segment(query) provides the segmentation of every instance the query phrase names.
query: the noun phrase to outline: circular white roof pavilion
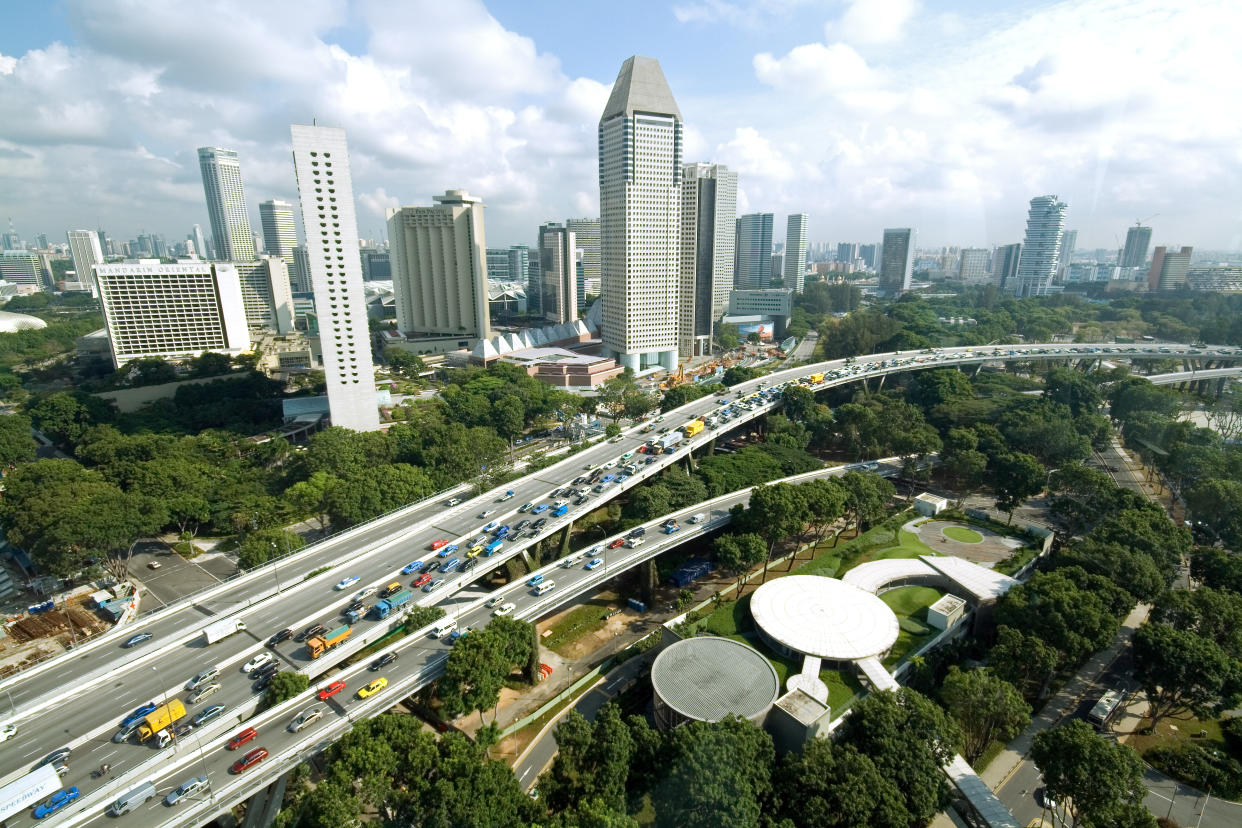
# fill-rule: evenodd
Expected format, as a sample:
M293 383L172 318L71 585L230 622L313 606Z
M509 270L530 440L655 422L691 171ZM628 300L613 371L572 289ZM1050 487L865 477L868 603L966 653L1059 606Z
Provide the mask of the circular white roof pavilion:
M855 661L888 653L898 636L898 621L892 610L874 594L834 578L810 575L779 578L759 587L751 597L750 610L762 634L790 651L831 661Z

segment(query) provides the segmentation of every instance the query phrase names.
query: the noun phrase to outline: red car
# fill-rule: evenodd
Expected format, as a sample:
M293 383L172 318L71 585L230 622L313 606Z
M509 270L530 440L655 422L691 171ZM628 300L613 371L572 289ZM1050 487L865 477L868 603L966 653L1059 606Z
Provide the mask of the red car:
M609 549L615 549L620 547L625 544L625 538L618 538L609 544Z
M246 728L238 733L231 739L227 745L227 750L235 750L251 741L257 737L257 731L253 728Z
M644 453L648 450L648 446L644 445L639 446L636 451L639 453Z
M319 691L317 695L318 700L325 701L345 689L346 685L344 681L334 681Z
M447 545L448 541L444 539L437 539L430 544L430 549L434 551L439 549Z
M234 774L239 774L250 768L257 764L269 755L266 749L261 747L250 751L231 766L230 772Z
M431 581L433 577L433 573L424 573L417 578L411 585L416 588L423 586Z

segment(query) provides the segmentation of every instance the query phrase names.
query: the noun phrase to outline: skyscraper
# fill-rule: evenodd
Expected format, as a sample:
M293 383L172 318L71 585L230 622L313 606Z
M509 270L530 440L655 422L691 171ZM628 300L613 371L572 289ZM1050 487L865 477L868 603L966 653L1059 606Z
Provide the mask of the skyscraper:
M787 227L784 264L784 287L793 289L799 295L803 291L806 269L807 253L808 215L804 213L789 214L787 221Z
M736 289L764 289L770 284L773 221L774 217L772 213L755 213L740 216L736 222L735 259L736 263L734 285Z
M1153 253L1151 266L1148 277L1148 288L1152 291L1174 290L1185 286L1193 247L1184 245L1179 251L1170 250L1164 246L1157 246Z
M77 282L84 285L89 285L92 295L98 296L98 290L93 271L93 266L105 262L98 237L95 231L83 230L69 230L67 234L67 240L74 267Z
M456 336L479 339L490 335L483 210L481 199L470 195L463 190L448 190L443 196L434 196L437 206L405 207L389 211L388 230L398 327L408 333Z
M601 220L602 339L605 352L614 356L622 366L636 370L657 364L671 372L677 361L678 304L677 300L680 269L680 219L683 129L680 112L657 60L636 55L624 61L598 125Z
M205 147L197 149L216 257L220 260L250 260L255 258L255 245L247 210L237 152L222 148Z
M309 258L306 246L296 246L293 250L293 266L290 276L291 286L294 292L303 293L311 293L313 289L311 281Z
M539 296L530 296L529 276L532 260L532 252L527 245L515 245L508 248L508 276L510 280L527 284L527 311L532 314L538 312Z
M504 248L494 249L490 248L486 250L487 264L487 275L489 280L498 281L507 281L509 277L509 250Z
M0 279L12 285L25 285L37 291L43 291L42 270L39 254L32 251L17 249L0 251Z
M547 321L557 324L573 321L578 318L577 261L577 245L574 233L557 222L549 222L540 226L538 234L538 245L541 277L540 281L542 314Z
M239 283L248 328L265 329L281 334L291 333L294 329L294 316L290 280L287 267L283 259L275 256L263 256L253 261L247 262L219 263L214 266L218 274L228 271L234 272Z
M567 230L574 233L578 250L582 252L581 261L584 293L599 294L601 273L600 219L582 218L580 219L568 219L565 224Z
M860 257L860 245L856 243L837 243L836 262L852 262Z
M1025 236L1013 288L1014 295L1018 297L1040 296L1046 295L1056 273L1061 244L1067 206L1054 194L1031 198Z
M363 293L356 215L345 131L339 128L291 125L291 138L312 284L319 327L331 419L333 424L360 431L378 430L379 424L367 311Z
M1068 269L1071 259L1076 247L1077 230L1065 230L1062 235L1062 241L1058 261L1058 273L1062 274Z
M709 354L715 324L726 312L733 281L737 187L738 175L723 165L698 163L685 165L683 172L681 213L682 217L680 285L678 305L678 346L681 358Z
M880 254L880 272L877 289L885 296L897 296L910 288L915 244L915 230L911 228L885 228Z
M880 246L875 244L861 244L857 246L857 256L862 259L863 263L868 267L874 270L878 270ZM841 261L840 256L840 251L838 248L838 261Z
M1128 229L1124 246L1119 263L1119 267L1143 267L1147 262L1147 257L1150 246L1152 231L1151 227L1138 223Z
M297 243L296 228L292 204L278 200L269 200L259 203L259 211L263 234L265 248L268 255L282 259L291 272L293 266L293 249Z
M1017 274L1018 263L1020 259L1022 246L1019 242L998 247L994 253L993 270L993 283L1006 290L1012 290Z
M208 258L208 250L201 228L199 224L194 224L189 238L193 243L196 255L201 258Z
M959 280L966 284L981 284L987 282L987 250L982 248L963 248L960 252L958 275Z

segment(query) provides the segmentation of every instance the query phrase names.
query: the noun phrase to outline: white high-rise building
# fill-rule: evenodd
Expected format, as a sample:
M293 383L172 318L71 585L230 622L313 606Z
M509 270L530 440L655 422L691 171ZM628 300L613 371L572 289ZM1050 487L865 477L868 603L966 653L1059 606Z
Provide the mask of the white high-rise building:
M193 244L195 255L201 258L208 258L207 246L201 228L199 224L194 224L191 234L186 238Z
M682 190L682 245L679 306L678 345L682 359L709 353L716 323L726 312L733 283L736 210L738 176L724 165L695 163L684 166Z
M297 244L296 228L292 203L280 200L270 200L259 203L259 211L265 248L268 255L282 259L291 272L293 267L293 249Z
M623 366L635 370L658 365L670 371L676 367L678 344L678 287L680 268L680 218L683 130L681 115L657 60L634 55L623 63L599 123L599 168L601 219L601 331L604 350Z
M987 271L988 250L981 248L963 248L960 252L958 272L958 279L965 284L972 285L983 284L990 280Z
M538 236L539 259L541 272L541 298L540 307L546 320L555 324L575 321L578 317L577 262L577 246L575 234L556 222L549 222L540 226Z
M217 259L226 261L237 260L252 260L255 256L255 246L244 194L238 153L232 150L212 147L198 148L198 154L206 201L214 242L214 251Z
M585 294L589 293L598 296L600 291L601 269L600 222L598 218L583 218L579 219L567 219L565 225L567 230L574 233L577 247L581 252L581 269L582 281L578 307L582 308L585 301Z
M250 340L241 288L236 269L228 264L215 265L205 261L190 261L167 264L152 259L97 265L93 267L115 366L119 368L131 361L147 357L188 359L209 351L235 356L250 349Z
M1046 295L1057 271L1067 207L1055 194L1031 198L1025 236L1012 289L1015 296L1024 297Z
M240 286L248 326L253 329L264 329L284 334L294 331L292 295L288 270L283 259L272 256L263 256L250 262L217 263L217 272L230 268L236 273Z
M76 278L79 284L88 285L92 295L98 296L98 289L94 281L93 266L105 262L98 235L95 231L85 230L71 230L66 233L70 256L73 262Z
M911 228L890 228L884 230L880 255L881 259L878 286L879 292L886 296L897 296L910 288L912 275L915 244L915 230Z
M0 251L0 279L12 285L21 285L26 287L21 293L43 291L40 255L33 251L16 249Z
M784 262L784 273L783 278L784 286L799 294L803 292L807 259L808 223L808 214L801 213L788 215Z
M345 131L341 128L291 125L295 169L319 329L332 424L360 431L378 430L379 421L367 310L363 290L356 214Z
M290 275L291 286L294 292L303 293L310 293L314 290L311 283L309 259L307 249L303 244L293 248L293 265Z
M736 221L736 239L734 287L738 289L764 289L769 286L772 269L772 240L774 217L773 213L755 213L740 216Z
M441 196L435 196L436 207L405 207L389 211L388 230L398 329L411 334L457 336L474 339L485 338L491 334L486 273L486 251L482 200L461 190L450 190Z

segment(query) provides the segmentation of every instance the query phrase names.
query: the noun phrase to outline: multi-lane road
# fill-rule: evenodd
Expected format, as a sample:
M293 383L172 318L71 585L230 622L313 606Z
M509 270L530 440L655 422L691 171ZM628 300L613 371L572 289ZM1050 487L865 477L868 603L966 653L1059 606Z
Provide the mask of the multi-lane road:
M66 810L63 819L78 810L99 812L98 782L89 778L89 770L107 761L115 768L105 787L123 787L142 777L152 759L167 770L172 758L197 748L197 738L161 754L141 745L109 741L122 717L143 701L178 695L191 675L210 666L221 670L221 690L201 705L226 704L226 714L197 733L205 750L202 762L210 770L209 754L221 754L221 743L252 712L256 695L238 670L273 632L288 627L299 629L314 623L329 625L356 589L387 584L413 559L435 560L428 544L439 538L464 545L490 520L512 525L526 516L516 510L526 501L551 502L553 490L567 486L589 467L616 461L653 436L634 427L617 442L603 443L503 487L449 508L442 499L409 507L313 546L276 567L225 584L46 665L0 684L15 705L18 736L0 745L0 771L8 782L63 744L75 748L64 784L78 786L85 795L80 805ZM1143 346L1086 345L956 349L916 354L885 354L782 371L763 379L767 386L822 373L817 389L893 372L1003 360L1169 357L1228 359L1242 357L1236 349L1151 344ZM641 481L693 448L770 410L776 399L761 399L744 408L734 403L736 419L700 433L622 483L610 483L559 521L548 521L540 536L560 530L566 522ZM456 575L436 593L416 595L423 603L440 602L450 611L462 611L462 624L479 623L489 615L471 584L535 539L528 537L482 563L467 576ZM287 641L274 649L283 669L300 669L315 677L386 632L388 622L361 621L347 645L313 662L302 645ZM404 640L400 646L400 672L419 675L445 658L446 644L428 639ZM676 427L720 410L719 399L707 397L670 412L656 428ZM199 632L207 622L235 616L245 619L247 630L208 647ZM519 617L539 615L567 599L571 571L567 569L553 592L518 608ZM278 738L264 748L287 758L293 742L305 741L306 733L333 729L314 724L286 746ZM119 644L137 631L153 632L154 640L128 651ZM755 394L761 381L753 381L730 391L730 400ZM339 714L349 713L352 702L342 695L325 703ZM345 576L360 578L354 587L337 593L332 586ZM603 555L612 573L626 564ZM498 502L506 488L515 491L513 499ZM308 579L307 574L326 565L332 569ZM649 549L627 550L647 558ZM600 573L582 571L582 577L598 578Z

